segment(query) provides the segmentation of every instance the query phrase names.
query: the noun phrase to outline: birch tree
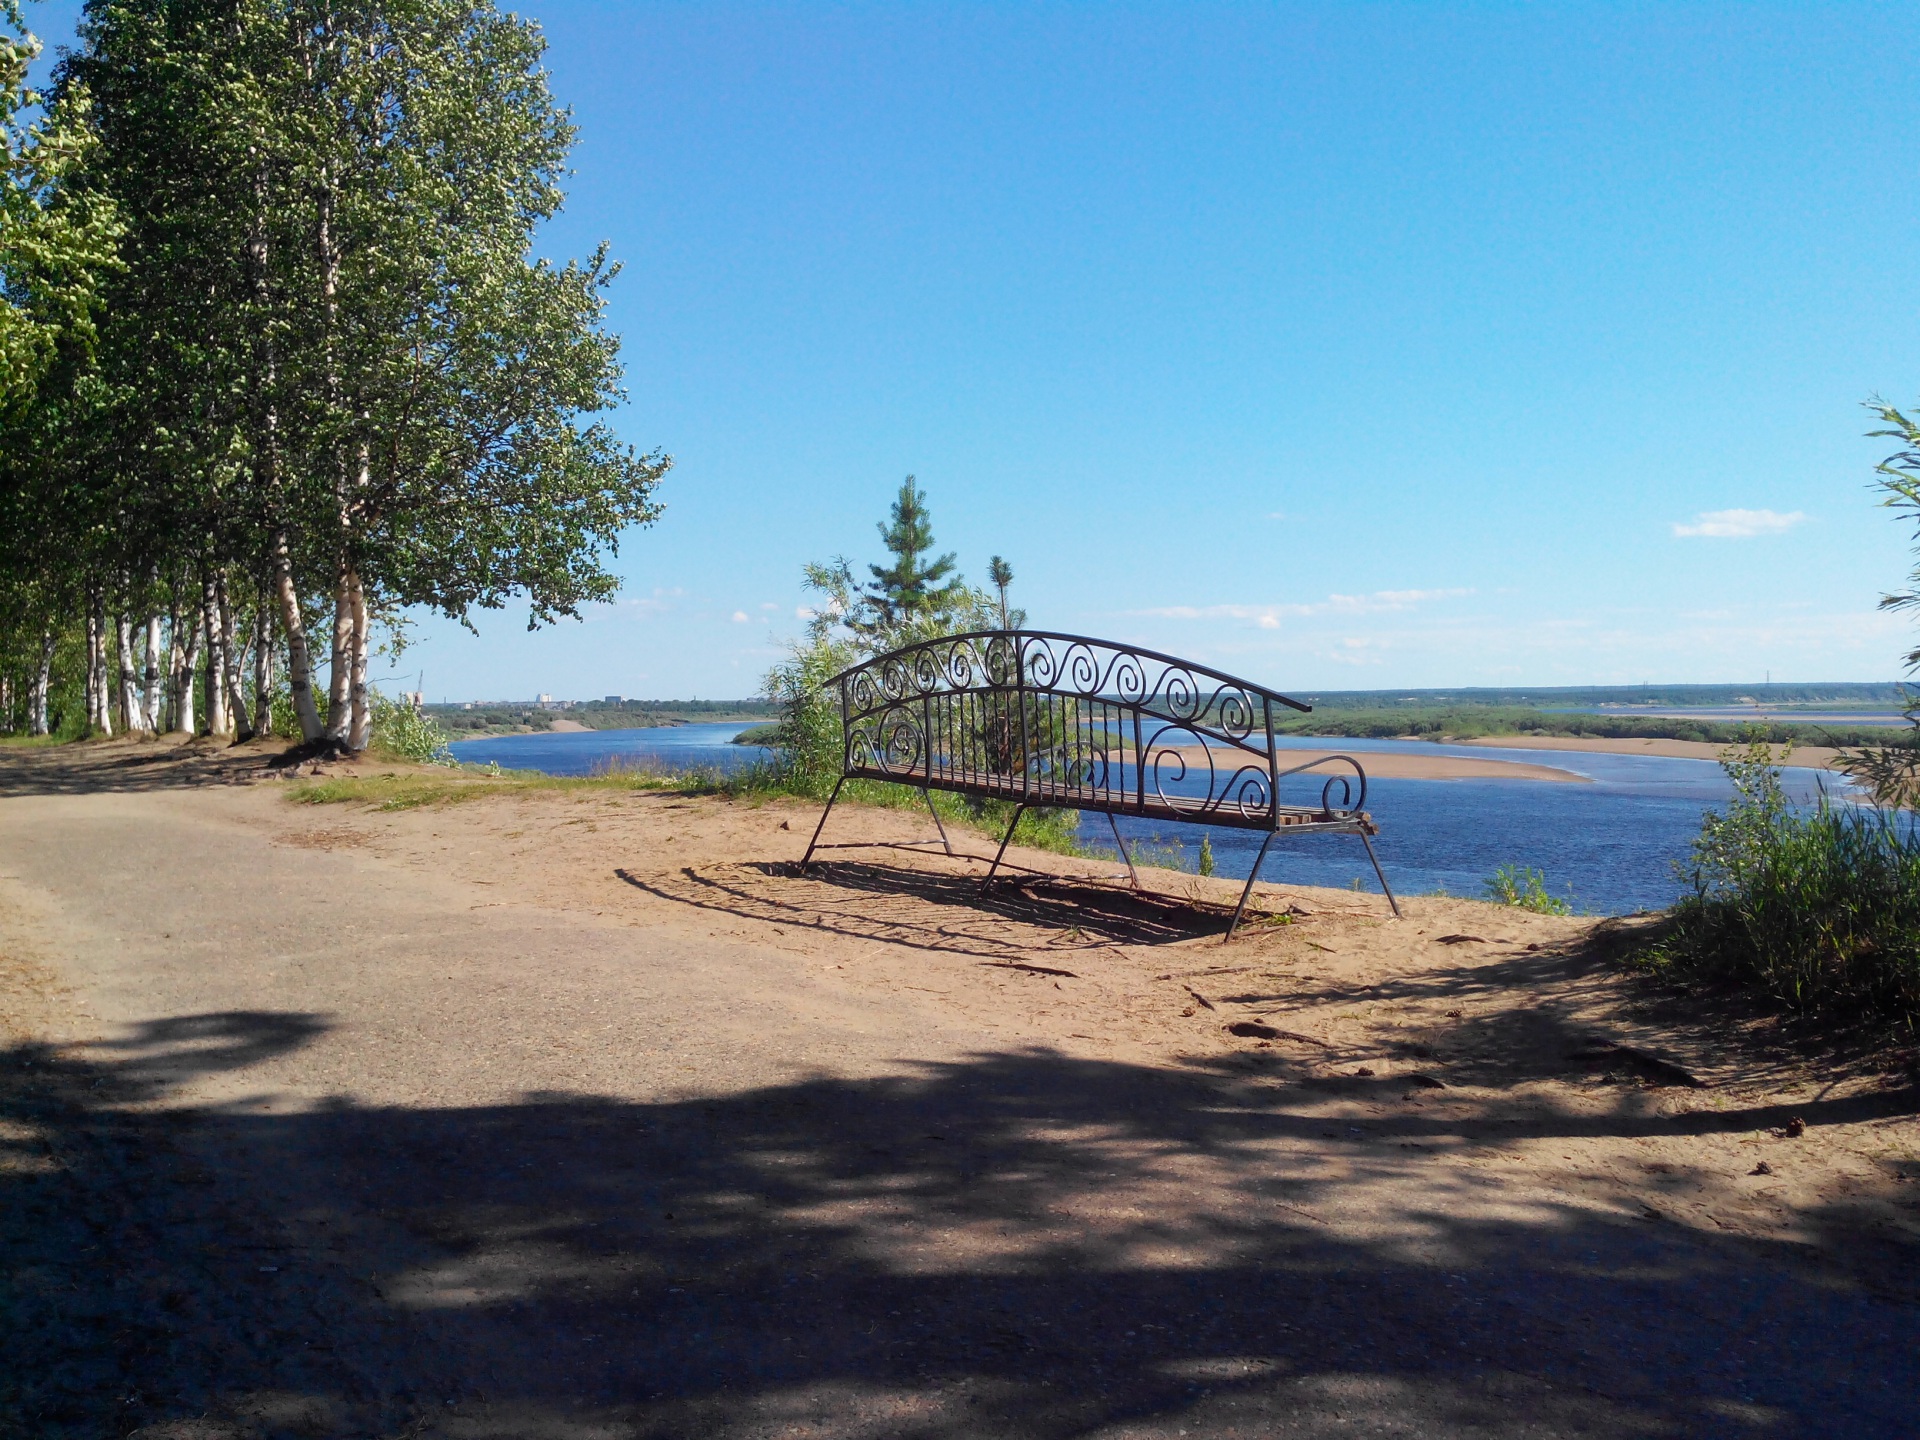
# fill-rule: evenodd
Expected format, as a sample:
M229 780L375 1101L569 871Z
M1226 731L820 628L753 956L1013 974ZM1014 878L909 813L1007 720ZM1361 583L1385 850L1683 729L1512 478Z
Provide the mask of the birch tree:
M204 708L217 727L226 709L242 714L232 624L218 595L245 579L271 589L302 738L352 750L366 745L372 717L365 677L375 624L410 605L458 617L524 595L536 625L612 595L616 582L604 564L626 529L653 521L665 456L640 453L588 418L621 402L617 340L602 327L605 289L617 271L604 254L558 266L533 257L533 233L560 205L559 179L573 131L547 90L538 29L489 5L450 0L94 0L63 85L95 96L103 158L94 173L129 212L131 271L120 292L111 370L124 404L116 459L166 560L195 566L203 582ZM314 600L325 602L332 650L326 714L321 716L309 632ZM175 687L177 714L189 714L192 700Z

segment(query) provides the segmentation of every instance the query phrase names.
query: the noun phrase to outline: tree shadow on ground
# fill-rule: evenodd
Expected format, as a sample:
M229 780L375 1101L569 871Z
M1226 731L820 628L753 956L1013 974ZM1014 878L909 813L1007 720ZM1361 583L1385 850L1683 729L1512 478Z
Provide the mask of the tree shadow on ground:
M292 773L281 766L287 742L266 742L238 747L225 740L205 737L188 741L169 736L153 739L80 742L33 747L0 746L0 799L19 797L187 790L222 784L247 784Z
M1441 1128L1420 1111L1378 1123L1332 1126L1228 1075L1020 1052L650 1103L542 1093L509 1104L403 1109L324 1104L293 1113L155 1106L195 1068L283 1052L324 1027L314 1016L181 1017L136 1034L116 1058L88 1064L33 1046L0 1053L0 1204L9 1342L0 1377L0 1428L22 1435L884 1436L1410 1435L1909 1435L1920 1384L1913 1254L1897 1247L1876 1258L1874 1284L1810 1262L1808 1246L1731 1241L1553 1198L1495 1193L1470 1169L1432 1163L1422 1201L1383 1206L1381 1186L1413 1164L1399 1140Z

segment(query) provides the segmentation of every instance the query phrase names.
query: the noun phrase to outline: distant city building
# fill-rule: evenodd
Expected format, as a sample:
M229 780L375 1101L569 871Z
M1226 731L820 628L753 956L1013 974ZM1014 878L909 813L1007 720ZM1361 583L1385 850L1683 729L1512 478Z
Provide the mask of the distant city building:
M537 696L537 702L544 705L552 702L553 697L550 694L542 693Z
M617 705L625 703L626 698L622 695L608 695L604 697L604 703Z

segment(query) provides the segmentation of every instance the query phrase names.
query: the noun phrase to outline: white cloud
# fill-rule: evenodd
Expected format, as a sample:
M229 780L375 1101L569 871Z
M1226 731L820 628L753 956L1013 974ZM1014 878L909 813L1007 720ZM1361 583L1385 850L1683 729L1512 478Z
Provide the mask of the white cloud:
M1673 523L1671 532L1677 537L1746 538L1783 533L1807 519L1803 512L1781 513L1766 509L1730 509L1700 513L1692 524Z
M750 619L749 615L743 610L737 610L732 614L731 618L734 623L748 623Z
M656 587L649 596L623 599L620 603L637 613L642 619L675 609L675 601L685 596L685 590L679 587Z
M779 602L762 602L759 608L765 611L776 611L781 608Z
M797 606L795 610L795 617L802 621L810 621L816 617L817 612L812 608L805 606Z
M1471 588L1380 591L1358 596L1334 594L1319 602L1262 605L1226 604L1201 607L1189 606L1163 607L1134 612L1139 615L1182 620L1231 619L1252 621L1261 629L1278 629L1283 618L1303 618L1325 614L1356 615L1402 612L1432 601L1468 596L1477 593Z

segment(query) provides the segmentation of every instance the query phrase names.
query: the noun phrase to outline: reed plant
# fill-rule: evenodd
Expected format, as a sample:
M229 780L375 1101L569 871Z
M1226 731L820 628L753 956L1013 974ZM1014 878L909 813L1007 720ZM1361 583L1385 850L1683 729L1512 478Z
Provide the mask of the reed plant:
M1663 934L1637 956L1643 967L1680 978L1727 979L1753 985L1786 1009L1838 1018L1887 1021L1910 1032L1920 1023L1920 832L1911 813L1852 804L1824 795L1814 807L1794 807L1783 794L1777 757L1759 741L1721 757L1736 794L1724 812L1708 811L1683 871L1690 889L1673 908Z

